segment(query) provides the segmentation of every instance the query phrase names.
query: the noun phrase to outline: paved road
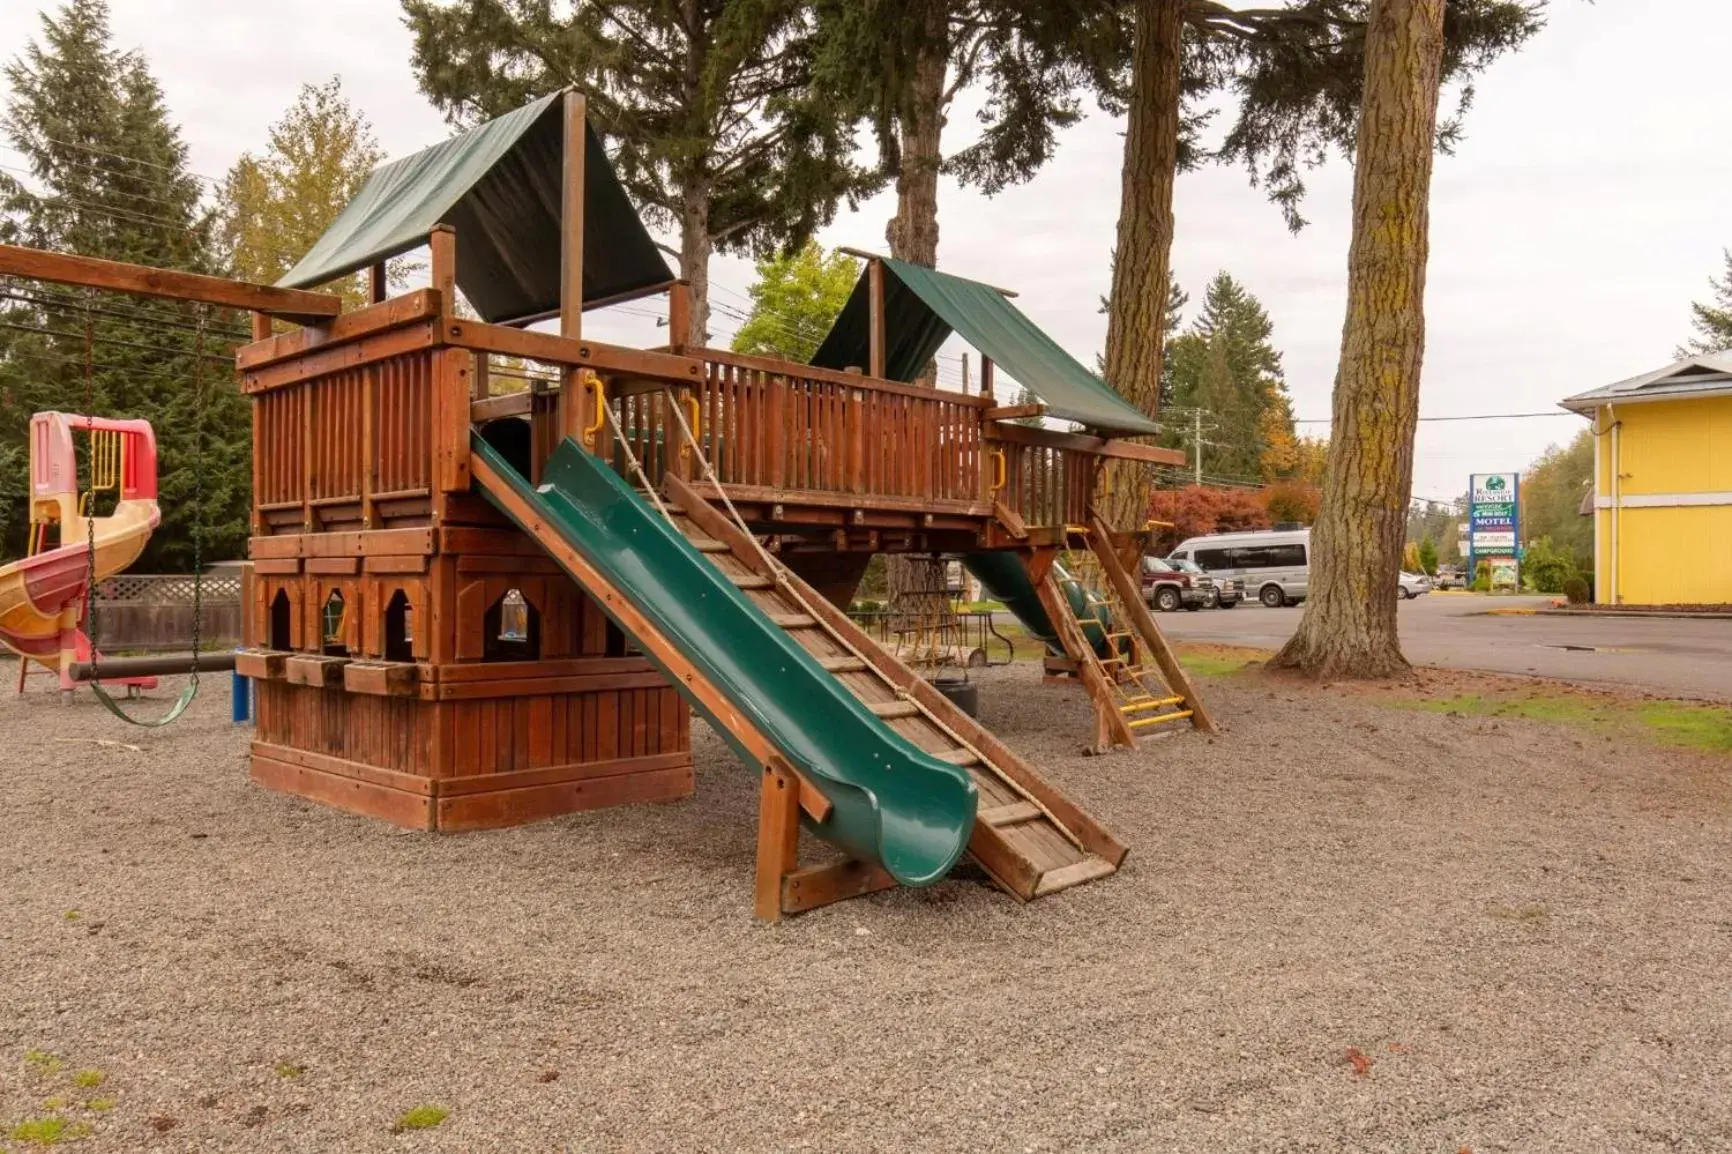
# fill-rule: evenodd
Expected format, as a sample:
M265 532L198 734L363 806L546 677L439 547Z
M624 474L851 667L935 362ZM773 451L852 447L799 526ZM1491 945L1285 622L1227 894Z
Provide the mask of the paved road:
M1415 663L1626 684L1661 692L1703 697L1732 698L1732 620L1694 620L1485 615L1488 608L1545 605L1545 599L1435 594L1400 603L1400 629L1405 655ZM1300 608L1269 609L1252 602L1228 611L1206 610L1156 615L1164 630L1174 638L1275 649L1289 637L1303 612Z

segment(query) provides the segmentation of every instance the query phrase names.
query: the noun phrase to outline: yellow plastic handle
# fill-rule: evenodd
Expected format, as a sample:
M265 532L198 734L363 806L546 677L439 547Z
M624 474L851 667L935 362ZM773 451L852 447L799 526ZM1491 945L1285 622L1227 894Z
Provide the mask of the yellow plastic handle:
M701 427L701 407L698 396L688 392L681 399L684 404L688 406L689 412L690 443L683 447L682 455L689 454L693 446L701 443L700 439Z
M995 481L990 491L995 492L1003 489L1007 483L1008 477L1007 459L1003 450L994 450L993 455L995 462Z
M583 430L583 439L586 445L594 445L596 436L602 428L605 421L606 397L604 381L596 374L586 370L584 376L586 385L594 390L595 400L595 412L593 423Z

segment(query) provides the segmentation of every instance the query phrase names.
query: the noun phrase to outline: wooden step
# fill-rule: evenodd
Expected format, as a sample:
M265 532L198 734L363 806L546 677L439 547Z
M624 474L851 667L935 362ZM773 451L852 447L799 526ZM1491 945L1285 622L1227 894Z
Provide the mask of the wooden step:
M964 748L959 748L938 753L930 754L936 759L954 765L965 767L981 764L982 759L972 750Z
M771 613L767 615L774 624L781 628L789 630L812 628L816 626L816 620L811 615L792 613Z
M1116 867L1098 856L1090 855L1082 860L1043 874L1036 886L1034 896L1039 897L1112 874Z
M1044 816L1040 807L1031 802L1021 801L978 811L977 820L995 828L1035 819Z
M819 663L827 672L836 673L856 672L865 671L868 667L866 663L857 657L849 656L830 656L818 658Z
M918 716L921 712L917 705L910 701L902 700L885 702L868 703L868 708L878 717L882 719L895 719Z
M774 588L775 584L773 579L754 573L747 574L728 574L730 581L737 588L745 590L764 589Z
M689 538L690 542L700 553L715 554L730 553L731 551L725 543L712 538L699 536Z

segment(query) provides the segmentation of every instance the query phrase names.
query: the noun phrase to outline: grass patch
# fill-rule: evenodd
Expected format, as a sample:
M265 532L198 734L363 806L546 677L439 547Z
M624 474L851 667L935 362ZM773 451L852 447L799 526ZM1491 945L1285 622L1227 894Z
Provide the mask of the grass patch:
M278 1061L274 1067L274 1071L278 1077L285 1079L295 1079L305 1073L305 1067L299 1064L287 1061Z
M84 1069L76 1072L72 1078L74 1085L86 1089L93 1089L101 1085L106 1079L106 1074L98 1069Z
M450 1115L450 1110L440 1105L422 1105L411 1109L400 1115L392 1128L394 1132L401 1132L431 1129L443 1123Z
M1206 653L1181 654L1180 663L1189 672L1209 676L1226 676L1239 672L1252 660L1247 657L1232 657L1220 654Z
M7 1134L11 1141L30 1145L49 1146L82 1138L90 1134L90 1127L83 1123L75 1123L61 1115L51 1115L43 1117L28 1119L15 1124Z
M1463 694L1444 698L1396 699L1393 704L1406 708L1476 717L1511 717L1588 730L1601 735L1629 735L1658 744L1722 753L1732 753L1732 708L1677 700L1627 701L1611 698L1539 691L1520 695Z
M100 1113L105 1113L112 1110L116 1104L113 1098L92 1098L85 1103L85 1108L91 1112Z
M59 1072L63 1067L64 1063L59 1057L49 1052L35 1049L26 1051L25 1062L35 1072L46 1075L51 1075Z
M1495 918L1531 924L1543 922L1550 916L1549 911L1543 903L1533 903L1519 906L1510 906L1499 904L1492 904L1485 907L1487 915Z

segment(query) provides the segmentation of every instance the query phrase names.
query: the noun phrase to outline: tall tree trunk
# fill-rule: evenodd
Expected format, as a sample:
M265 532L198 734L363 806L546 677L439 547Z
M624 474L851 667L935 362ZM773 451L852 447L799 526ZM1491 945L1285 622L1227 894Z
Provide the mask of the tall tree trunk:
M901 163L896 182L898 207L885 232L893 258L935 269L939 230L937 215L938 180L942 161L941 137L944 124L944 91L950 51L948 3L930 2L926 5L923 33L898 123ZM887 556L885 574L889 607L895 612L907 612L910 599L919 599L927 568L903 556ZM928 363L914 384L936 387L936 364Z
M713 245L709 227L711 189L706 178L694 175L683 182L682 193L680 252L680 275L690 283L690 326L685 338L688 347L702 347L708 344L707 329L710 310L708 302L708 274Z
M1409 502L1424 341L1423 297L1428 255L1429 208L1446 0L1373 0L1367 31L1364 93L1357 147L1347 310L1333 401L1331 438L1320 514L1313 530L1309 598L1298 630L1275 660L1320 677L1387 677L1407 671L1397 635L1398 574Z
M892 257L935 269L938 243L937 195L939 173L942 161L941 139L944 122L944 92L950 46L947 3L929 3L926 7L923 34L911 72L909 91L897 121L901 160L897 181L897 210L886 231Z
M1170 252L1174 231L1173 201L1180 132L1182 45L1184 0L1137 0L1131 93L1122 170L1122 187L1105 358L1106 379L1118 391L1150 417L1157 414L1170 276ZM1129 461L1111 461L1105 475L1111 491L1099 502L1108 521L1118 528L1140 528L1147 515L1149 479L1145 465Z

